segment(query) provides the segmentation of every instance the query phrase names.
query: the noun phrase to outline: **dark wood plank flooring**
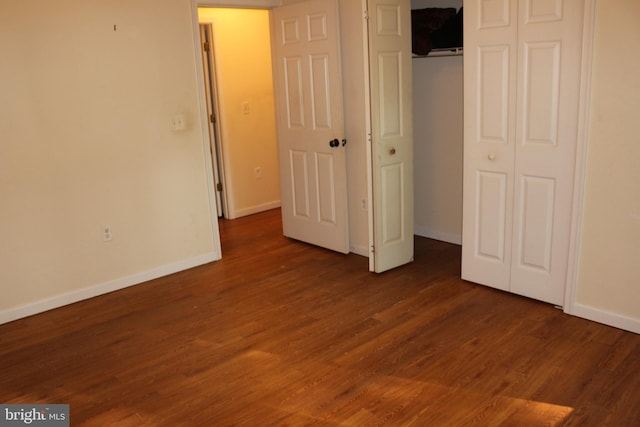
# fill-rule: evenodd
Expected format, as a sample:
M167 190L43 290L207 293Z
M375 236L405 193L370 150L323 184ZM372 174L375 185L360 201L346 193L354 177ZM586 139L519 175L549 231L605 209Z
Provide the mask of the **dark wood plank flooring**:
M221 221L224 260L0 326L0 403L70 403L72 425L93 426L287 426L492 426L640 426L640 336L567 315L548 305L460 280L460 247L417 237L415 263L380 275L367 272L367 259L356 255L342 255L283 238L278 209L231 221Z

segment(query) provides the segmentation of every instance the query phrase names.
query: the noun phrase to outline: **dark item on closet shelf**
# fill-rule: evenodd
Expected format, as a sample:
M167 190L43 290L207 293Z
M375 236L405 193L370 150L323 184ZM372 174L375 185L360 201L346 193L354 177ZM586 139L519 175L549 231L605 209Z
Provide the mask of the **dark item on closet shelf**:
M456 8L427 8L412 10L412 50L415 55L426 55L433 49L460 48L463 44L463 8L456 12Z

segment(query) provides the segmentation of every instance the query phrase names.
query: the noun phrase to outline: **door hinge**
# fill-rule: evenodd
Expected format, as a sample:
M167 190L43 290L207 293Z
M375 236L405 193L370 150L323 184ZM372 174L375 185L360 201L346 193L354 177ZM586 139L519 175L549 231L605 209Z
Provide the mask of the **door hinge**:
M215 124L216 123L216 119L215 114L210 114L210 118L209 116L210 122Z
M220 182L219 181L216 185L216 190L220 192L224 191L223 190L222 183Z
M206 40L203 44L203 50L207 52L209 51L209 42L207 41Z
M365 11L364 9L364 18L365 20L369 20L369 13L367 8Z
M373 245L371 245L371 253L375 253L375 246Z

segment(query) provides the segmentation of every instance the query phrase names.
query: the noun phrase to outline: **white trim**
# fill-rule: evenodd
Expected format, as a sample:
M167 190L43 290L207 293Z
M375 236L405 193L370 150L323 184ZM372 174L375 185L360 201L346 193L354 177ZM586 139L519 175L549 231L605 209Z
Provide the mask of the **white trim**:
M265 203L247 208L231 212L230 213L229 219L234 219L273 209L281 207L281 200L277 200L271 202Z
M218 253L211 252L206 254L201 255L188 259L171 263L146 271L87 287L76 290L17 307L0 311L0 324L6 323L80 301L139 284L164 276L188 269L221 259Z
M639 334L640 334L640 319L625 316L618 313L611 312L578 303L573 303L573 312L570 314L583 318L600 323Z
M368 5L368 0L362 0L362 20L364 64L363 75L365 102L365 123L366 145L367 187L368 236L368 241L367 256L369 259L369 271L375 272L375 255L374 250L375 242L374 219L374 207L373 170L372 126L371 119L372 109L371 105L370 68L369 35L369 20L364 18L369 14Z
M202 0L192 0L192 2L196 7L221 7L244 8L253 8L270 9L275 7L282 6L282 0L208 0L210 1Z
M587 157L589 140L592 64L593 60L595 13L595 0L585 0L585 5L583 27L583 37L580 92L577 141L575 165L574 186L569 255L567 263L567 276L563 309L566 314L575 314L576 298L578 283L583 215L586 180Z
M212 159L210 149L210 142L207 106L205 91L204 73L202 65L203 61L202 51L200 41L200 31L197 4L195 0L191 4L192 22L192 30L194 47L196 75L198 90L198 99L200 110L200 118L202 142L202 152L205 163L205 169L207 185L210 219L210 225L213 238L213 249L215 259L221 259L222 252L218 222L218 216L216 203L217 195L213 175L213 170Z
M424 227L416 225L414 227L414 234L419 236L442 241L458 245L462 245L462 238L461 234L443 232Z
M350 244L349 249L351 253L365 257L369 257L369 251L368 247L360 245L351 245Z

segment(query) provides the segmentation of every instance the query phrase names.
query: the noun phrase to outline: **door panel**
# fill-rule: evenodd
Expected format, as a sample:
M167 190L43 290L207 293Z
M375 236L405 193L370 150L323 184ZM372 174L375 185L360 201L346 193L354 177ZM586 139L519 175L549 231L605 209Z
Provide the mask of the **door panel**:
M302 73L301 58L297 57L285 58L284 75L286 93L286 101L288 124L288 128L304 128L304 118L305 116L302 93Z
M563 0L535 0L526 2L525 14L526 16L525 21L526 23L547 22L561 20L562 18L562 6Z
M523 92L524 102L522 106L524 110L522 119L523 133L522 144L546 144L557 145L558 123L559 87L560 61L560 42L550 42L526 43L523 46L523 68L524 72L523 81Z
M390 138L402 136L402 98L401 87L402 83L401 68L401 58L399 52L384 52L378 54L379 82L379 107L381 123L380 124L380 136L383 138Z
M277 114L278 146L281 169L281 186L283 229L286 236L345 253L349 252L345 147L341 144L330 144L330 140L343 140L344 132L339 42L338 12L337 1L311 0L273 9L275 99L277 110L287 114Z
M331 129L330 98L330 93L329 66L329 59L327 55L312 55L310 58L311 82L311 98L313 102L312 107L313 129Z
M499 27L505 27L510 25L512 20L511 7L512 0L479 0L479 7L477 10L477 29L483 29ZM469 5L465 5L465 13L466 15L466 10ZM467 14L467 19L471 18Z
M506 219L507 193L507 174L483 171L479 171L476 180L478 187L476 191L479 195L477 199L477 204L475 216L477 220L476 226L477 234L475 238L477 243L476 256L499 263L505 263L505 248L507 228Z
M482 47L478 50L479 59L478 76L478 101L477 110L479 126L477 140L486 142L508 143L509 93L509 45Z
M381 272L412 261L414 252L413 197L413 142L412 97L411 30L410 15L411 9L409 0L368 0L368 16L370 89L373 186L374 208L373 212L374 258L372 270Z
M333 178L335 176L334 167L334 157L323 153L316 153L316 165L317 177L316 182L318 186L316 190L318 197L318 204L319 210L317 214L318 220L323 223L335 226L337 222L335 205L336 195L336 184ZM320 177L327 177L325 180Z
M382 242L385 247L394 244L401 244L405 235L404 231L407 225L404 220L404 209L402 196L405 192L403 185L403 169L401 164L396 163L382 167L382 183L381 188L383 193L381 199L385 201L382 211L383 216L382 219L383 228L382 237Z
M523 176L521 180L520 192L521 196L520 216L517 220L519 227L517 238L519 242L517 259L519 268L535 269L539 272L549 273L551 258L553 223L553 217L555 194L555 179Z
M294 217L310 219L309 196L308 192L309 188L307 165L307 153L304 151L294 150L290 150L290 165L289 169L291 172L291 185L293 201Z

